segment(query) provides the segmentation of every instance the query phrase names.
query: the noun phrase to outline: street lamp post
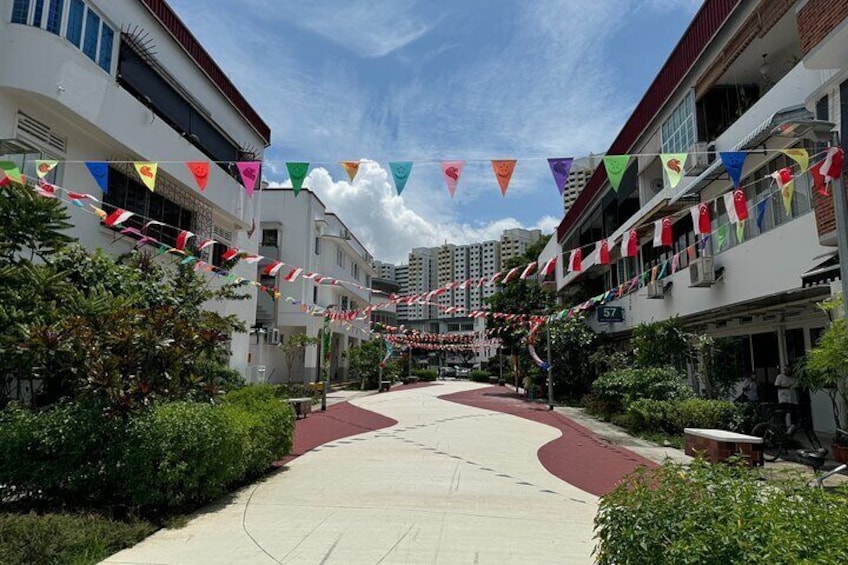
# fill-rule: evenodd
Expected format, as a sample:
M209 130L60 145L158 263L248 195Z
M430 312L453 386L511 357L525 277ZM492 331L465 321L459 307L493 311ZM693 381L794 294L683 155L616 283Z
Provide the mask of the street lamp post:
M831 180L833 193L837 235L837 246L839 257L843 304L843 314L848 325L848 205L842 180L842 170ZM826 121L816 120L800 120L785 122L777 126L772 132L774 136L809 139L815 142L829 142L832 147L840 147L839 133L835 129L835 124Z
M548 396L548 404L549 410L553 410L554 406L553 395L552 368L551 341L551 323L549 319L546 325L547 353L547 374Z

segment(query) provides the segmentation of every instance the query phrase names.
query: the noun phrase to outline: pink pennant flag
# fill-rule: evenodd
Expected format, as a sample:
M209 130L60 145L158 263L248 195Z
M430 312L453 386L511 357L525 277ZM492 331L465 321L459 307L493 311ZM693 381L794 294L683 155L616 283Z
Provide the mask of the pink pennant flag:
M295 281L298 276L302 273L303 269L299 267L292 270L282 279L287 282L291 282Z
M527 265L522 273L519 278L521 280L525 280L536 270L537 266L537 262L533 261Z
M119 208L114 211L105 218L104 223L107 227L112 227L120 225L135 214Z
M557 260L557 256L555 255L546 262L542 268L541 273L543 277L547 277L553 274L555 271Z
M604 239L596 243L595 259L595 263L599 265L606 265L610 263L610 245L608 240Z
M569 272L578 272L582 271L582 250L579 248L571 251L569 262Z
M654 230L653 247L658 248L656 247L671 246L672 244L672 227L670 217L666 217L662 219L654 222Z
M180 250L184 250L186 246L189 239L195 235L191 232L186 230L182 230L178 235L176 239L176 243L175 245L176 249Z
M458 160L441 161L441 167L448 190L452 198L454 197L460 177L464 167L465 161Z
M242 181L242 183L249 197L251 198L259 178L259 170L260 166L259 162L251 161L247 162L236 162Z

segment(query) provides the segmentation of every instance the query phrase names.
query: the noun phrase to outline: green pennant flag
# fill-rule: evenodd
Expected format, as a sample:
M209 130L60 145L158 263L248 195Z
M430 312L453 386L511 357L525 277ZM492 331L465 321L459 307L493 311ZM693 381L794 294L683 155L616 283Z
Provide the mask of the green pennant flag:
M686 169L684 169L687 157L687 153L674 153L672 154L661 154L660 157L662 166L665 171L671 188L675 188L682 178Z
M309 163L305 162L287 162L286 165L291 180L295 195L297 196L302 187L304 180L307 175L309 167Z
M22 176L19 169L13 162L9 161L0 161L0 168L10 180L18 184L24 184Z
M718 250L722 250L726 242L727 236L727 225L721 225L718 229L717 238L718 236Z
M610 183L615 191L618 191L622 178L626 170L631 155L607 155L609 156L604 156L603 161Z
M744 236L745 220L740 220L742 221L737 222L736 233L737 238L737 242L740 243L744 241Z

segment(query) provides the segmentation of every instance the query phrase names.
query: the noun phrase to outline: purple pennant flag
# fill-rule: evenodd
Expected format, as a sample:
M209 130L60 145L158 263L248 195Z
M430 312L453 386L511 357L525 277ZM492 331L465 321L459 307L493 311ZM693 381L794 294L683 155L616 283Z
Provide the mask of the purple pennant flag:
M732 181L734 187L738 187L740 183L742 170L747 154L747 152L737 151L735 152L720 152L719 154L722 162Z
M569 173L573 160L572 158L549 158L548 161L558 190L561 196L563 195L564 189L567 182Z
M94 179L104 194L108 193L108 172L109 168L107 163L103 162L86 162L85 164Z

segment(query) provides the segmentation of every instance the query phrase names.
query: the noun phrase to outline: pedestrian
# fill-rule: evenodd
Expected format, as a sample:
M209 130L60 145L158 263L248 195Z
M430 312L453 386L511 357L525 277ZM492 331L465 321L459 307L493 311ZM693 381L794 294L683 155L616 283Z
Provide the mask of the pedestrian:
M778 404L781 409L785 411L785 417L787 429L792 425L794 417L798 407L798 395L795 389L796 381L793 375L793 368L788 365L783 367L780 373L776 378L775 385L777 388Z
M748 402L755 403L759 401L758 386L755 375L752 372L743 383L741 394L736 399L737 402Z

